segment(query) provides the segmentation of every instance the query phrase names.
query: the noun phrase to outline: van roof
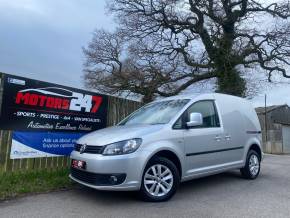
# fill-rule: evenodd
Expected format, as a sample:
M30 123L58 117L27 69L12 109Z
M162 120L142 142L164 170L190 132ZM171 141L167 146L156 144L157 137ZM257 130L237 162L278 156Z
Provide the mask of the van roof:
M186 99L190 99L190 100L194 99L198 97L199 98L210 98L219 96L223 97L221 96L231 96L231 95L216 93L194 93L190 94L185 94L172 96L156 100L157 101L165 101L169 100ZM234 97L238 98L239 97L233 96L232 97L236 98Z

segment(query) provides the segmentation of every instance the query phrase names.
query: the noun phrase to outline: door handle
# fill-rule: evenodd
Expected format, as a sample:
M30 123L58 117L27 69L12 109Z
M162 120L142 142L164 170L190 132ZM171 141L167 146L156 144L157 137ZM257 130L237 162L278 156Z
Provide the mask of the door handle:
M230 140L231 138L231 136L230 135L226 135L225 138L226 140Z
M216 141L220 141L222 138L220 136L216 136L215 139Z

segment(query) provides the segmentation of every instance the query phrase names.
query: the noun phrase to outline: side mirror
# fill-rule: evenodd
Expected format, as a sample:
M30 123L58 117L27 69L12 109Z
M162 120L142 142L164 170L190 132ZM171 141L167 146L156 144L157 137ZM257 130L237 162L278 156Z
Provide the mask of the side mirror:
M191 127L200 126L203 124L203 118L201 113L198 113L195 112L191 113L189 117L189 121L186 123L187 127Z

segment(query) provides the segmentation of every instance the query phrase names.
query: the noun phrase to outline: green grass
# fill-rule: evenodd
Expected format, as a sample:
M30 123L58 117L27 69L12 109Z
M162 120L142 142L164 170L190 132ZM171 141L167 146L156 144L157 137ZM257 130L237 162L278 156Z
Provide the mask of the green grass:
M0 174L0 200L4 200L29 193L40 193L52 191L57 190L72 188L73 184L68 177L69 171L68 169L59 169L57 170L48 170L28 171L22 172L4 173Z

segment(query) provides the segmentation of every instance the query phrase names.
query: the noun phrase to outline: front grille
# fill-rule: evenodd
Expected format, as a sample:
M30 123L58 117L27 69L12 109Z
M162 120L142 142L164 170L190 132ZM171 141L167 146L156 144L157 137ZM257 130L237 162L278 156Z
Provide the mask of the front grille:
M124 182L126 177L126 174L99 174L83 171L85 170L74 169L76 168L71 168L71 176L83 182L94 185L99 186L118 185ZM112 176L113 176L118 179L115 180L112 180Z
M102 150L103 146L96 146L86 145L86 147L84 151L81 153L86 153L97 154L101 154L102 152ZM75 147L75 151L80 151L82 144L76 144Z

